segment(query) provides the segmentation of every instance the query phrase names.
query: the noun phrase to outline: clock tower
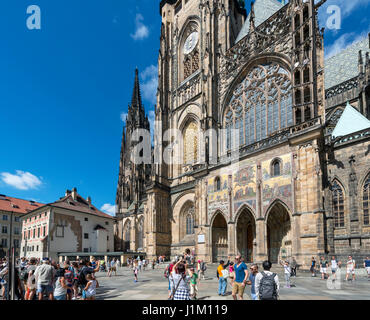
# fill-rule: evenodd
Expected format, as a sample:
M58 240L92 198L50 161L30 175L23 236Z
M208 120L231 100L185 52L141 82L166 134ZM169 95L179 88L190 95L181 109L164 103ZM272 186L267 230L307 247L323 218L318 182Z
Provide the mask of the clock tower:
M174 247L184 236L172 231L178 220L179 212L174 212L171 208L173 201L172 189L177 186L187 184L195 184L196 180L190 168L200 162L201 153L209 153L199 134L210 129L216 130L221 126L218 122L219 114L218 82L221 56L233 45L246 19L246 11L241 0L161 0L160 5L160 12L162 19L158 65L158 91L157 95L154 162L152 186L148 190L147 216L145 223L148 256L164 254L168 255L179 249ZM195 199L189 199L187 210L193 213L198 204ZM193 235L186 245L195 246ZM176 134L167 135L168 129L176 130ZM170 157L170 162L164 159L167 153ZM180 134L182 138L178 139Z

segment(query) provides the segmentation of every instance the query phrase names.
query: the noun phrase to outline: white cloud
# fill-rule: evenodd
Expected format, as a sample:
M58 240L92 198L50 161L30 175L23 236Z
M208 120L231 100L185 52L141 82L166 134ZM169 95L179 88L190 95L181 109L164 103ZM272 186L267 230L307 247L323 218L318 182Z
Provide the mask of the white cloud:
M1 173L2 181L7 184L17 189L24 190L35 189L42 184L42 181L36 176L28 172L17 170L15 175L7 172L3 172Z
M154 65L150 65L141 73L142 85L141 84L143 98L153 104L156 104L157 99L156 97L158 85L158 67Z
M147 26L143 24L144 18L139 12L137 15L136 13L135 26L136 24L136 29L134 34L131 34L131 37L135 40L141 40L147 38L149 35L149 30Z
M330 17L332 13L327 13L327 10L329 6L338 6L340 9L340 16L342 20L350 16L353 11L359 8L363 8L369 5L369 0L327 0L324 5L321 6L319 10L319 18L320 26L325 28L334 32L338 32L337 31L336 29L330 29L326 28L326 23L328 18ZM315 3L319 2L321 0L315 0Z
M112 216L115 216L116 208L116 206L115 205L107 204L109 203L105 204L99 209L102 211Z

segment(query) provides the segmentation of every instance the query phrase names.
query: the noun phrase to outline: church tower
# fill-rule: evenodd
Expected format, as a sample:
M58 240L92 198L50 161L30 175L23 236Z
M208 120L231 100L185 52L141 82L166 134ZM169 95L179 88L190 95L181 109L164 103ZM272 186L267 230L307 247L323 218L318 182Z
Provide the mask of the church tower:
M128 107L128 114L126 120L126 124L123 130L120 158L119 175L116 198L117 218L122 221L123 217L132 216L136 216L141 213L143 205L146 199L146 187L147 183L150 179L151 173L151 164L144 163L138 164L132 161L133 149L138 142L133 139L134 130L139 129L144 129L150 131L150 126L148 118L145 114L144 107L142 103L141 96L138 69L135 69L135 77L134 86L131 103ZM124 249L122 243L124 240L122 225L116 231L117 248Z
M201 154L206 148L200 146L196 132L204 132L209 129L218 129L218 77L221 53L233 46L246 17L243 1L237 0L219 0L215 1L195 0L162 0L160 4L160 12L162 19L158 65L158 86L154 151L154 174L152 184L148 190L147 214L145 220L145 225L147 245L146 250L149 256L153 256L162 254L169 255L174 251L176 246L183 239L178 239L178 233L172 230L178 222L177 213L172 210L173 199L184 190L175 187L188 182L187 188L195 189L195 179L190 168L198 163ZM194 245L194 235L187 238L190 246ZM188 209L194 211L193 198ZM179 139L178 132L185 138Z

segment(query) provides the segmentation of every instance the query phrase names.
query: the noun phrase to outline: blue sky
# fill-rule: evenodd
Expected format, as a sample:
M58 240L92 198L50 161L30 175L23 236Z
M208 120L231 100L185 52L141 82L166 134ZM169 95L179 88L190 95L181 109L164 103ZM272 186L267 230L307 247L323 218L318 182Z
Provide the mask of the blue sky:
M63 196L66 189L76 188L83 197L91 196L95 206L112 212L115 199L123 122L122 118L131 99L135 66L140 69L143 101L148 114L152 121L155 101L157 64L161 19L159 13L159 0L3 0L0 21L0 131L1 142L0 163L0 194L44 202L52 202ZM329 0L320 11L321 26L327 22L326 8L333 3L342 9L341 30L325 30L326 55L333 55L369 31L369 0ZM41 30L28 30L26 24L27 15L26 10L29 5L38 5L41 10ZM249 10L250 1L246 1Z

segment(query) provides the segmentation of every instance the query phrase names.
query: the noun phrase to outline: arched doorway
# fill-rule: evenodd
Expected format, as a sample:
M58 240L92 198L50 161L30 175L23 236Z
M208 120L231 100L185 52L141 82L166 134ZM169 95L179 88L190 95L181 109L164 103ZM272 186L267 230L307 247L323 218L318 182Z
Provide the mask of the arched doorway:
M277 263L282 259L284 260L292 256L292 251L291 224L289 213L286 208L280 203L276 203L270 210L268 214L267 223L267 240L268 256L269 260L273 263Z
M236 240L238 253L244 258L246 262L253 262L253 252L254 254L253 245L255 237L255 222L254 218L252 214L249 210L245 208L241 213L238 218L236 227L237 233L236 232L237 242Z
M227 227L227 223L225 219L221 213L218 213L213 222L212 227L212 258L213 262L217 262L220 260L227 260L228 252L228 246Z

